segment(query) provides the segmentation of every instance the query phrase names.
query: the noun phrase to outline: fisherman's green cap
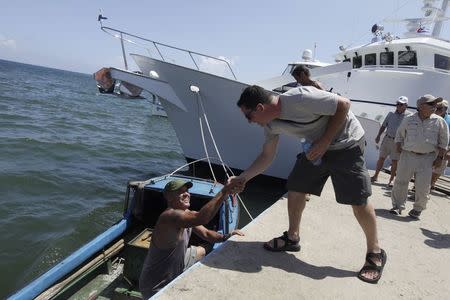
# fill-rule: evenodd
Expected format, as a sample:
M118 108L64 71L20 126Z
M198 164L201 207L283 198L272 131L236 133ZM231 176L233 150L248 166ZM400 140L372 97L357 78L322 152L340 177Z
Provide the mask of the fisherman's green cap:
M176 179L167 183L164 188L164 191L175 191L179 189L184 186L186 186L188 189L192 187L193 185L193 183L189 181L187 181L180 179Z

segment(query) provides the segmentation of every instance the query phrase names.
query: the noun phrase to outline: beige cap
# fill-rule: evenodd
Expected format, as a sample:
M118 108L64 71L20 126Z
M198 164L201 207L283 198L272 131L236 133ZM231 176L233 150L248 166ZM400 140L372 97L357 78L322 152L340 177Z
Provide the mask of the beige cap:
M418 106L425 103L429 103L433 102L438 103L443 101L443 98L441 97L436 97L432 95L428 94L425 95L421 97L417 100L417 106Z

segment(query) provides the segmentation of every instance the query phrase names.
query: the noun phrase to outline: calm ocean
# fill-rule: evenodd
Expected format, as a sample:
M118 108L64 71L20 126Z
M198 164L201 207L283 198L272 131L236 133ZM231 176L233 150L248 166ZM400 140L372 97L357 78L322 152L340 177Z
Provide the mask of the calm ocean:
M112 96L98 94L92 75L76 73L0 60L0 248L0 299L4 298L30 281L120 219L127 181L145 179L170 172L185 163L175 132L166 118L152 117L150 100L127 100ZM243 197L254 216L260 213L284 192L281 183L250 185ZM240 226L248 222L247 216L242 216Z

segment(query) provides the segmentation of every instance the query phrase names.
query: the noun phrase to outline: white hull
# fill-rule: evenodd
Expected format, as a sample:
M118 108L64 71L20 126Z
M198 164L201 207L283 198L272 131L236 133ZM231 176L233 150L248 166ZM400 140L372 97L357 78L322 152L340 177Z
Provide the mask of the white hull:
M243 83L165 62L143 56L132 55L143 74L148 74L152 71L157 72L159 78L151 80L143 87L159 97L176 132L185 156L190 159L200 159L206 156L203 146L199 121L199 117L201 113L198 96L189 89L191 85L199 86L201 98L204 106L219 150L225 163L231 167L245 170L258 154L264 141L263 129L255 125L250 125L242 115L236 104L242 91L247 85ZM263 174L281 178L287 178L298 154L301 149L297 138L281 136L277 157L268 170ZM379 128L378 122L364 118L359 118L366 131L366 137L368 144L366 151L366 161L369 168L374 168L378 153L373 141ZM211 140L206 138L209 156L216 156Z

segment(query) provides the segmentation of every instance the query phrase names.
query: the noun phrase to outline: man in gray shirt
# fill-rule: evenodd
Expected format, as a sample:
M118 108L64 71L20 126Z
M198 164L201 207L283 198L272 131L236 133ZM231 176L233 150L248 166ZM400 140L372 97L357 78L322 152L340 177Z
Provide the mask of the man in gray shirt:
M384 164L385 159L389 156L392 163L390 179L389 178L388 186L392 186L392 182L396 174L397 167L397 163L400 155L397 151L397 149L394 141L396 134L397 129L405 116L412 114L408 111L406 109L408 105L408 98L404 96L400 96L396 103L396 108L395 112L389 112L379 130L377 137L374 139L377 144L379 143L381 134L386 130L386 133L381 144L379 158L377 162L375 173L371 179L372 182L376 182L378 178L379 173Z
M371 193L371 186L363 155L364 151L364 131L359 122L349 109L350 101L343 97L323 91L311 86L294 88L281 95L275 95L258 86L250 86L244 90L237 104L248 121L264 127L266 139L261 152L248 169L232 180L242 179L246 182L264 171L274 159L280 134L288 134L300 139L304 138L313 144L308 153L300 153L287 182L288 198L289 229L279 236L264 244L264 248L270 251L300 251L299 235L301 216L306 204L304 195L311 194L319 196L327 179L331 176L337 201L339 203L351 205L354 213L365 234L367 245L366 263L359 273L357 278L370 283L377 283L381 276L386 260L386 254L378 244L376 218L373 206L367 201ZM323 161L319 164L313 162L320 158Z

